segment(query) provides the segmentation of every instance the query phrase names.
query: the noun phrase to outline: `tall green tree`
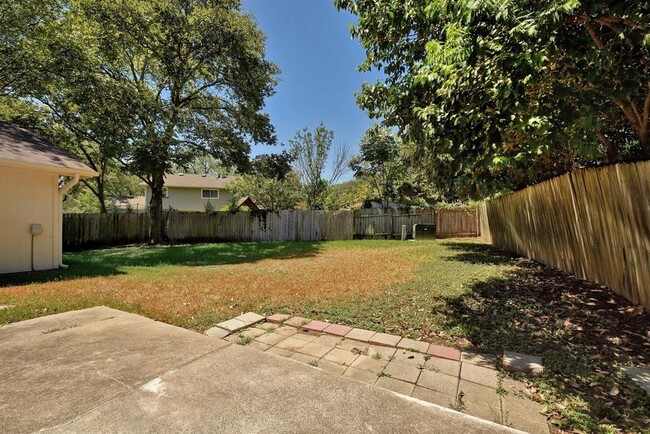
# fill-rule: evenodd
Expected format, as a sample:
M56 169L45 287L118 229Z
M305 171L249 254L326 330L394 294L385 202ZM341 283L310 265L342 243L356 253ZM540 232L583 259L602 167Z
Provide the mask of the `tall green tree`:
M10 1L2 0L0 4L0 96L23 94L26 88L32 88L34 84L44 82L52 73L50 66L57 65L47 55L46 45L50 34L51 24L57 20L63 12L66 2L61 0L22 0Z
M360 153L351 160L351 167L356 177L367 181L372 188L372 198L377 199L383 203L398 200L399 183L403 178L403 166L400 156L400 143L398 138L393 135L390 129L374 126L367 130L360 140Z
M386 74L383 81L364 85L357 102L372 115L383 118L386 125L397 126L402 137L418 144L414 160L428 165L432 176L456 196L484 196L501 189L518 188L561 173L580 165L610 163L650 158L650 80L649 76L650 10L648 1L623 2L612 0L553 0L545 1L513 0L467 1L435 0L424 2L337 0L336 4L357 14L360 19L352 31L365 48L367 57L360 69L378 68Z
M267 211L294 210L302 197L300 180L298 174L294 172L290 172L281 179L266 176L260 173L248 173L240 177L233 183L229 187L236 197L240 197L250 196L259 207Z
M72 29L89 36L93 57L91 62L94 79L113 90L112 97L123 105L113 109L128 116L129 121L121 123L127 138L118 158L129 171L140 177L152 189L150 238L153 243L160 242L163 236L162 207L164 176L174 165L184 165L198 155L208 153L227 166L246 165L251 142L273 143L276 137L267 115L261 113L265 98L272 94L278 68L265 59L265 39L250 15L243 13L238 0L75 0L68 14Z
M252 159L250 166L251 172L268 178L283 180L292 172L292 164L296 157L291 153L285 150L280 153L270 154L261 154Z
M297 132L293 138L289 140L290 151L294 158L294 168L299 174L304 190L305 204L308 209L323 209L325 197L330 186L336 183L349 169L349 164L351 156L349 149L346 145L340 143L333 151L330 170L331 174L329 178L325 178L325 173L332 148L332 144L334 137L334 131L326 128L322 122L312 132L307 128Z

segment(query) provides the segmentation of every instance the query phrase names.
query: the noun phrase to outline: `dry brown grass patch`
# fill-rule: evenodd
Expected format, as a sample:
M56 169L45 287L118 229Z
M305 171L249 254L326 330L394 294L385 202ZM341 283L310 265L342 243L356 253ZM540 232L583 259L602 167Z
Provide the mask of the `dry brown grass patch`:
M238 306L248 307L263 305L290 305L298 302L315 301L352 295L374 295L387 285L404 282L411 278L414 264L408 253L411 249L402 247L392 248L326 248L314 256L284 259L265 259L257 262L228 265L200 266L164 266L146 269L135 268L122 275L78 279L2 288L3 295L18 301L36 295L43 298L90 297L100 303L110 304L115 301L124 304L137 306L142 312L154 318L172 320L185 320L211 311L224 318L236 311Z

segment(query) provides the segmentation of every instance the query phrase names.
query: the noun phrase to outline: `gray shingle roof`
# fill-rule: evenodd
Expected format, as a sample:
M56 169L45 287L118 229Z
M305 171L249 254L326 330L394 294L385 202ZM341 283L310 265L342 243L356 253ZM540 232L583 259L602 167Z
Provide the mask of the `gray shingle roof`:
M221 177L213 175L177 174L165 174L165 187L172 187L195 188L204 188L225 189L234 179L234 177Z
M78 161L65 152L31 130L11 124L0 122L0 162L24 164L32 167L36 166L40 168L55 171L62 175L69 175L77 173L84 177L97 176L95 172L85 164Z

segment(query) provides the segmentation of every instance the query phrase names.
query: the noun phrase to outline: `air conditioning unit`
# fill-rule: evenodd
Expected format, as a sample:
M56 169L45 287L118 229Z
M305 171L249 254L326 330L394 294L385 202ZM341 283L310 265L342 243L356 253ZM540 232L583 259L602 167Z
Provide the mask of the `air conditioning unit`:
M436 224L415 224L413 227L413 240L436 240Z

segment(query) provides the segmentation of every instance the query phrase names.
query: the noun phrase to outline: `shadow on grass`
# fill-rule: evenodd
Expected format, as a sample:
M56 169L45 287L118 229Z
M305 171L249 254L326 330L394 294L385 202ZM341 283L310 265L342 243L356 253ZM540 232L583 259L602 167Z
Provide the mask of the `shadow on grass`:
M566 427L596 432L602 420L608 420L632 430L647 430L650 419L650 399L621 374L617 367L623 365L645 365L650 363L649 315L603 286L588 282L529 260L502 252L490 246L459 243L451 247L459 253L448 257L448 261L465 261L473 263L509 263L514 267L503 276L475 282L462 295L443 299L441 305L446 329L457 330L474 345L477 351L498 354L506 350L541 356L546 370L544 375L534 380L541 390L548 389L559 401L577 399L586 402L587 410L575 412L582 415L566 422Z
M68 269L41 271L0 276L0 288L10 286L101 276L106 276L126 274L129 267L143 267L178 266L199 267L251 263L266 259L286 259L316 256L322 250L322 243L301 241L296 242L221 243L165 246L137 246L69 253L64 254L64 263L70 265Z
M516 256L510 253L496 249L488 244L469 242L442 242L448 249L457 253L452 257L454 260L468 263L476 265L500 265L509 264Z

